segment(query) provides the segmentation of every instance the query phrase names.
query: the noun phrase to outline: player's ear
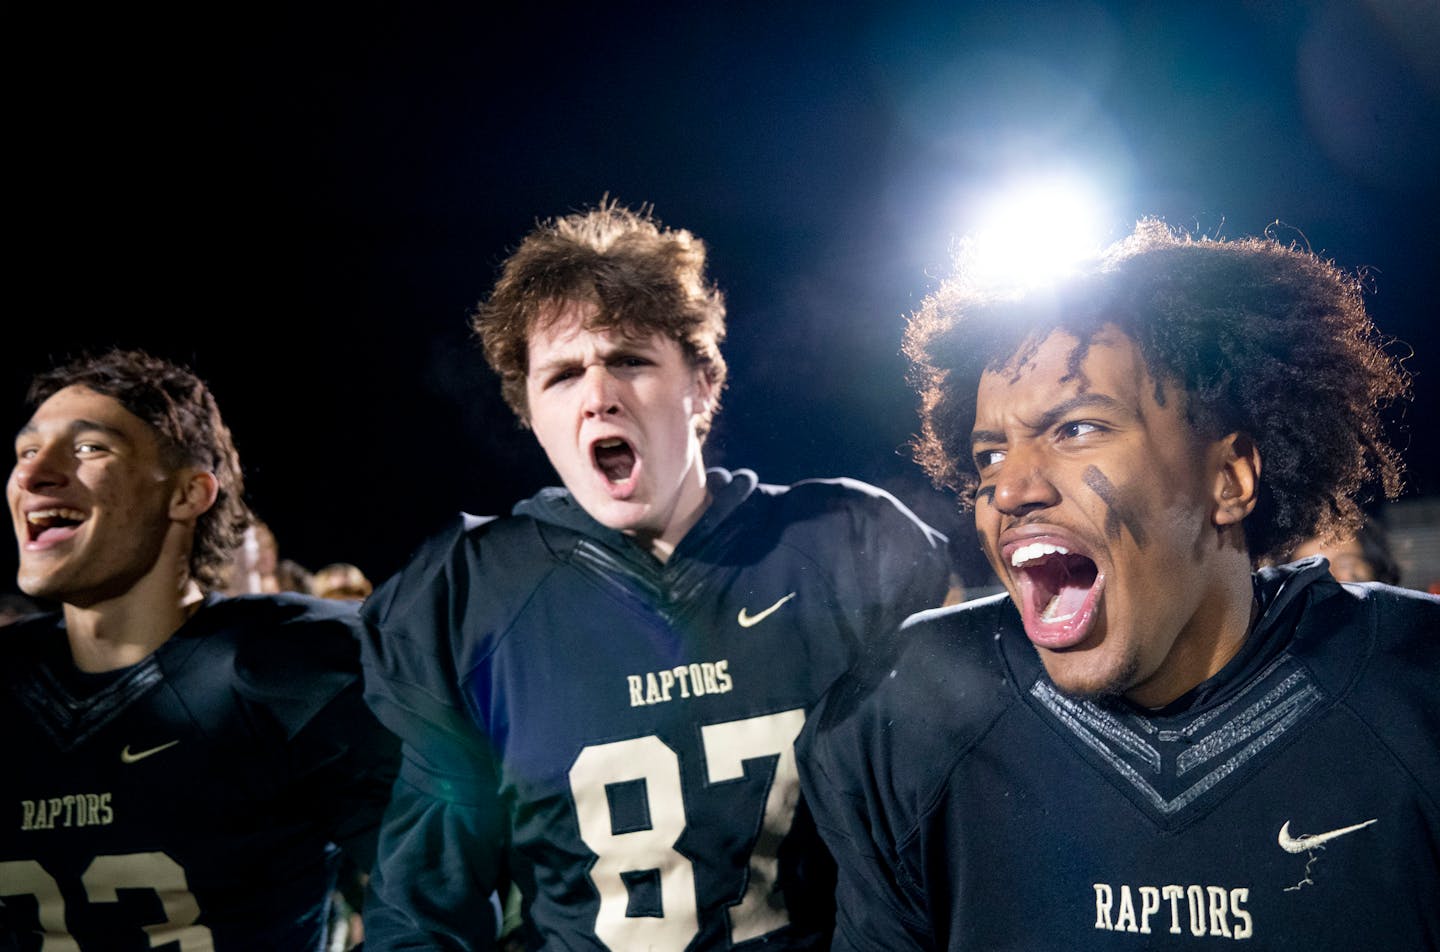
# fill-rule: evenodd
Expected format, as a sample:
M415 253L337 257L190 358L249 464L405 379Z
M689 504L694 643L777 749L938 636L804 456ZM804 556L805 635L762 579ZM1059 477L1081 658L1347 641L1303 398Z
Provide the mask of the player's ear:
M714 385L709 366L702 364L694 368L693 402L691 412L695 417L707 417L712 410L714 393Z
M1261 463L1258 447L1246 433L1230 433L1212 445L1212 457L1214 467L1214 523L1221 527L1237 525L1253 511L1257 503Z
M212 507L218 496L218 481L214 474L206 470L184 468L177 473L170 503L170 518L177 521L193 521Z

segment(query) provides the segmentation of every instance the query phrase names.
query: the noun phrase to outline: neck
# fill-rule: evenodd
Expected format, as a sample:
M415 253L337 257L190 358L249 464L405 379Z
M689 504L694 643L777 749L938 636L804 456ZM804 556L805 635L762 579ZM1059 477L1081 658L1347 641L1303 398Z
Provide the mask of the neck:
M1200 599L1198 610L1177 638L1160 670L1152 677L1125 692L1128 699L1140 706L1153 709L1167 705L1218 673L1240 650L1246 641L1258 610L1254 596L1249 559L1243 551L1236 557L1227 557L1222 571L1217 574L1216 581Z
M685 478L685 482L663 531L655 536L639 539L661 563L667 562L678 544L699 520L713 500L707 488L705 468L697 452L695 464Z
M153 572L119 596L83 606L66 603L63 608L69 645L75 665L82 671L94 673L129 667L142 661L167 641L202 604L204 595L199 586L183 571L168 578L158 577Z

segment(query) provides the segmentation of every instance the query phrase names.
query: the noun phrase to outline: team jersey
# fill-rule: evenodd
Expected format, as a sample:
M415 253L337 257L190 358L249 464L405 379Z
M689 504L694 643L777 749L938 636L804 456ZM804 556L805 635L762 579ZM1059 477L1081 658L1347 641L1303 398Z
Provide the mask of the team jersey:
M321 949L340 845L368 869L399 748L364 705L359 662L359 618L354 606L289 595L209 599L176 633L143 662L120 671L91 676L74 669L60 615L44 616L0 631L0 704L4 765L0 770L0 899L0 943L27 952L168 949L190 952L241 952Z
M552 949L672 950L727 949L763 939L767 949L810 949L826 942L833 923L833 869L800 800L793 742L822 691L866 650L865 633L891 630L912 611L941 604L948 579L943 540L889 495L853 480L811 481L788 487L760 485L749 471L709 471L712 504L663 565L624 535L596 524L564 490L550 490L520 505L510 519L467 521L435 539L365 607L381 636L366 648L367 690L377 713L404 741L406 754L384 829L366 914L367 948L490 948L497 928L486 897L507 877L521 888L527 945Z
M912 618L895 658L839 682L816 713L801 745L803 787L839 866L837 950L1105 950L1254 948L1307 950L1436 949L1440 935L1440 598L1375 584L1342 586L1316 558L1255 576L1262 615L1242 651L1215 676L1166 708L1149 712L1119 700L1080 700L1060 693L1049 680L1009 598L1001 596Z

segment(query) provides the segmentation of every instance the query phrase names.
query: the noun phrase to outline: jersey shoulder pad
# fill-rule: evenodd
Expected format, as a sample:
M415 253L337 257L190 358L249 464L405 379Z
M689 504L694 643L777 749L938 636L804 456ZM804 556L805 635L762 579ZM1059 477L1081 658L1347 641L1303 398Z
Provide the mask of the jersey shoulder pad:
M1440 749L1433 740L1440 735L1440 706L1435 703L1435 686L1440 683L1440 597L1377 583L1341 584L1327 580L1314 586L1314 596L1299 624L1290 651L1313 673L1325 692L1365 722L1426 790L1440 790Z
M359 642L363 627L356 604L295 594L241 596L219 600L204 609L204 625L190 637L204 641L202 651L212 663L224 663L217 655L229 652L233 667L235 692L247 705L263 708L292 736L338 695L360 680Z
M944 757L947 752L968 748L1017 697L995 642L1009 604L1005 595L999 595L964 604L920 612L907 619L890 652L862 663L837 682L828 693L817 723L817 731L869 730L883 724L887 746L903 747L910 756Z
M900 500L885 490L853 478L839 477L804 480L788 486L760 484L755 495L766 502L770 520L781 526L812 527L828 549L836 543L835 526L843 524L860 540L883 535L912 538L925 547L943 553L947 540L945 536L922 520Z
M461 512L445 526L427 538L411 555L401 569L379 586L364 604L361 612L369 622L383 627L392 616L407 616L441 589L453 593L482 571L502 571L511 560L508 550L518 544L517 534L531 528L529 519L524 517L477 516Z

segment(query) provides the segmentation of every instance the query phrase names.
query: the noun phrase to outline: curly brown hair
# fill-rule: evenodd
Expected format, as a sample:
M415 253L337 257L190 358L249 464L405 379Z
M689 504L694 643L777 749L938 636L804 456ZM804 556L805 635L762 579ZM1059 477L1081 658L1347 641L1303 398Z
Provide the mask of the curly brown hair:
M587 330L615 330L627 336L663 335L677 342L691 365L703 369L715 396L698 430L702 438L707 433L728 373L718 346L725 336L724 296L705 276L706 250L704 243L686 230L664 228L647 209L631 210L609 200L592 209L538 223L504 264L490 297L479 304L471 323L480 338L488 364L500 375L504 399L524 425L529 425L526 385L529 338L567 302L593 303L598 311Z
M1173 381L1185 393L1187 419L1203 439L1240 431L1254 439L1263 459L1258 504L1244 523L1248 551L1256 561L1285 552L1306 535L1353 531L1361 524L1364 493L1377 487L1392 499L1402 487L1403 464L1384 433L1381 411L1409 394L1409 377L1365 312L1361 281L1312 253L1265 237L1230 240L1194 239L1149 218L1077 276L1047 288L1007 295L970 284L962 272L942 283L911 317L904 340L911 381L920 396L921 433L913 443L916 459L936 483L958 491L964 508L973 506L978 479L968 463L979 377L1026 357L1053 330L1064 330L1082 342L1070 357L1070 372L1076 373L1097 330L1112 324L1136 342L1154 381Z
M207 589L218 587L231 555L253 517L243 498L244 486L239 457L212 393L191 371L139 350L113 350L100 355L82 357L33 378L26 400L32 409L56 393L70 386L80 386L113 399L155 431L165 463L173 468L196 466L213 473L219 486L215 504L198 518L189 561L190 576Z

